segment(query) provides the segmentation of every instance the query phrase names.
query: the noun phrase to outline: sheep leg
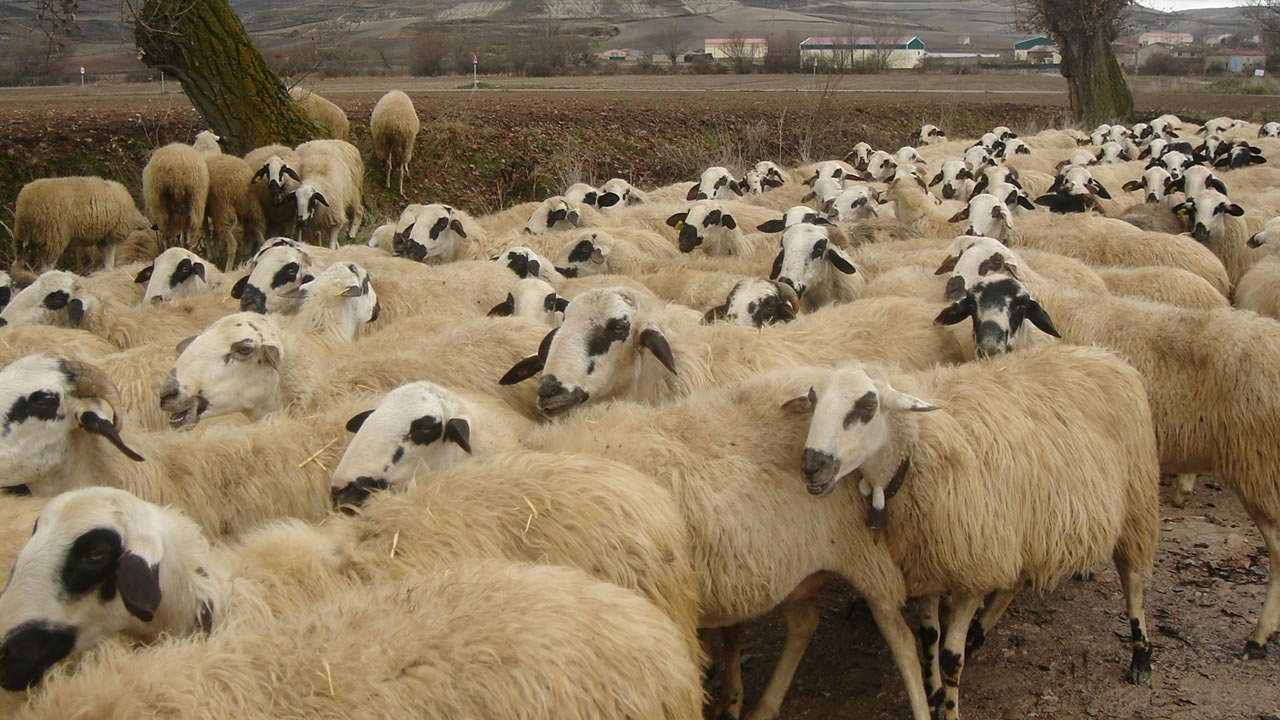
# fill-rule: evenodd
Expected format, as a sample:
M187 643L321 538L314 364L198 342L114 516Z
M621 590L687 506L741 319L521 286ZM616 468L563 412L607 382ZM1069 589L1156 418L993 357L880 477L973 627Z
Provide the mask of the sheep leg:
M940 669L938 665L938 654L941 629L939 613L940 595L928 595L917 600L920 626L920 636L922 655L922 669L932 715L932 713L941 702Z
M983 599L982 595L954 595L949 598L945 628L945 635L940 653L939 662L943 687L943 716L945 720L959 720L959 683L965 660L964 649L969 626Z
M966 641L966 657L970 656L984 644L987 634L1003 616L1013 599L1019 592L1018 588L997 590L990 595L982 611L970 625Z
M114 267L117 245L113 243L114 244L108 244L102 247L102 257L104 269L110 270Z
M1255 517L1255 521L1267 547L1270 561L1270 572L1265 599L1260 612L1258 624L1253 635L1246 644L1244 654L1245 659L1262 659L1266 657L1268 641L1280 622L1280 581L1277 574L1280 570L1280 525L1267 518Z
M329 246L331 250L336 250L338 246L338 237L340 233L340 226L336 226L330 231L329 238Z
M226 234L224 245L227 254L224 264L224 272L230 273L235 266L238 252L239 242L235 233L233 230L228 230Z
M877 625L891 652L895 664L903 680L911 711L913 720L930 720L929 705L925 695L923 681L913 633L903 617L899 606L882 598L867 597L867 601Z
M1175 485L1174 492L1171 502L1174 507L1180 508L1184 507L1187 497L1194 490L1196 478L1196 474L1180 474L1175 477Z
M829 576L822 574L815 574L805 579L784 600L782 606L786 627L785 643L772 675L760 699L748 717L752 720L773 720L778 717L783 699L792 682L800 661L819 625L821 618L817 603Z
M740 659L740 651L743 628L742 623L723 627L721 631L720 670L722 675L717 705L710 716L719 720L737 720L741 715L743 699L743 689Z
M386 168L384 187L389 189L390 185L390 181L392 170L392 161L389 154L385 162L385 170Z
M1142 569L1134 566L1130 559L1117 552L1114 559L1126 601L1126 607L1131 630L1132 659L1127 678L1131 684L1146 684L1150 681L1152 647L1146 627L1144 607L1144 578Z

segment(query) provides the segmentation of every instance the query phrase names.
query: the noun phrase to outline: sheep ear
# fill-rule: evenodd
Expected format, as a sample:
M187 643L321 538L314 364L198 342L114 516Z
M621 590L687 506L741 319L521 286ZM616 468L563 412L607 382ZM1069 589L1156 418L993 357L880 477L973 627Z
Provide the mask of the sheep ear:
M640 333L639 340L641 346L651 352L667 370L673 374L677 374L672 353L666 338L658 329L648 328Z
M1027 309L1026 319L1030 320L1034 326L1043 332L1056 338L1061 338L1061 336L1054 326L1049 315L1038 302L1032 300Z
M567 308L570 301L566 298L557 296L554 302L555 307L555 311L563 313Z
M953 223L957 223L965 221L970 218L969 207L967 207L950 218L948 222Z
M508 293L505 301L497 305L490 310L487 315L489 317L508 317L514 314L514 298L512 293Z
M349 419L345 425L345 429L351 433L355 433L359 431L368 417L376 410L370 409L356 414Z
M1227 213L1233 216L1239 217L1243 215L1245 211L1240 205L1232 203L1228 206Z
M446 422L444 433L444 440L453 442L470 455L472 451L470 441L470 429L469 422L463 418L452 418Z
M1101 183L1095 180L1090 183L1090 189L1092 189L1096 195L1104 199L1112 199L1109 193Z
M1142 189L1143 185L1141 180L1132 180L1122 184L1122 189L1127 192L1134 192Z
M727 229L736 229L737 225L736 221L732 215L727 213L723 213L720 224Z
M973 313L975 304L973 300L970 296L966 295L942 310L935 319L934 323L944 325L955 325L970 317Z
M269 169L265 164L255 172L251 179L251 184L257 183L259 181L265 178Z
M298 182L301 182L300 176L296 173L293 169L286 165L282 167L282 174L286 175Z
M936 275L941 275L952 272L955 268L958 262L958 255L954 256L948 255L934 273Z
M452 219L449 224L449 227L460 237L465 239L468 237L466 233L463 225L459 219Z
M667 225L678 230L680 229L687 217L688 212L683 212L681 213L677 213L670 216L665 221Z
M927 412L940 409L940 407L887 386L877 383L877 386L881 407L891 410L915 412Z
M206 268L204 263L193 263L193 273L204 281L207 282Z
M978 276L983 276L1006 269L1006 260L1003 254L997 252L985 259L979 264L978 271Z
M788 412L799 414L811 414L816 406L816 392L812 386L805 395L791 399L782 405L781 409Z
M116 583L122 602L129 613L143 622L151 622L161 602L162 594L159 578L160 565L163 555L163 545L159 537L151 533L131 533L117 564Z
M231 298L239 300L241 299L247 286L249 277L246 275L239 279L233 286L231 292Z
M766 233L777 233L785 230L785 220L780 218L767 221L757 226L758 231Z
M330 207L329 203L323 194L317 191L312 197L312 202L318 203L326 207Z
M72 327L79 328L82 324L84 317L85 310L83 301L78 298L73 298L67 304L68 315Z
M180 355L190 345L197 339L198 335L192 335L179 342L176 346L176 352Z
M966 296L967 292L965 279L959 275L952 275L948 280L944 289L944 299L950 301L956 301Z
M837 248L828 247L826 254L826 259L839 271L847 275L851 275L856 273L856 268L850 258Z
M99 435L105 438L124 455L135 462L143 462L145 458L127 446L123 441L114 423L92 411L87 411L77 415L77 421L81 428L90 433Z
M708 325L725 318L727 313L728 307L727 303L712 308L705 313L702 319L702 324Z
M267 363L274 369L279 369L282 356L281 349L275 345L262 345L263 356Z
M511 385L516 384L528 379L542 370L544 365L543 360L537 355L531 355L519 361L501 377L498 381L500 385Z
M929 187L932 187L942 182L943 176L941 172L940 172L932 178L928 184Z
M152 264L139 271L135 277L134 282L137 283L145 283L149 282L154 271L154 264Z
M697 199L699 188L699 184L695 183L693 187L691 187L686 196L686 200L693 201Z

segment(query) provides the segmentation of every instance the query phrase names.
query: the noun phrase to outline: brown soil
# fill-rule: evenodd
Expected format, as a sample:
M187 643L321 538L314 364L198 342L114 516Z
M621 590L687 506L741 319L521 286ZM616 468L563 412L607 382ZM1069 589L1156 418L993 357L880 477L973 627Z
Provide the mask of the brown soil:
M349 111L358 142L378 93L365 90L369 85L410 88L427 125L407 185L409 197L453 202L482 211L542 193L564 179L548 172L567 158L580 162L584 180L622 174L647 185L677 181L751 132L759 147L736 147L744 156L779 157L766 144L771 136L787 162L806 149L815 157L840 154L861 138L878 145L901 143L918 123L947 117L954 137L1002 122L1016 128L1044 127L1059 121L1064 97L1054 79L1001 79L986 75L966 80L967 91L1006 86L1008 93L946 94L959 81L922 79L904 89L871 84L862 92L823 94L752 78L754 92L716 92L702 79L668 79L666 88L638 78L635 92L618 92L599 85L552 91L446 92L463 81L376 80L321 88ZM965 671L961 706L967 718L1118 718L1210 720L1276 720L1280 713L1280 649L1261 662L1239 659L1260 608L1269 567L1260 537L1230 491L1203 480L1185 510L1165 505L1157 566L1147 594L1148 622L1156 644L1152 685L1133 687L1123 681L1128 658L1123 602L1113 568L1102 568L1089 580L1069 580L1049 594L1023 593ZM147 150L169 140L189 140L203 125L182 96L109 85L80 92L66 88L0 91L0 188L8 208L22 183L40 176L89 172L119 179L136 189ZM833 588L823 600L824 618L783 707L783 718L902 718L908 716L901 681L869 616L843 588ZM1139 112L1270 118L1280 107L1272 96L1138 93ZM781 642L781 622L773 615L748 628L745 671L749 707L769 676ZM381 173L370 173L372 214L396 213L404 201L381 191ZM802 149L795 133L780 141L780 129L804 124L819 109L829 119Z

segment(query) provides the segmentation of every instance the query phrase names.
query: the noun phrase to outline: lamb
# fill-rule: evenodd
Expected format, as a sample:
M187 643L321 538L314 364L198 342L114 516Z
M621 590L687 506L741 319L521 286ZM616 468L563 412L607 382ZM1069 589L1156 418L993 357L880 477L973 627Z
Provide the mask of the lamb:
M1280 256L1275 251L1280 244L1273 242L1280 231L1280 219L1273 218L1267 222L1264 228L1250 237L1247 244L1252 248L1265 248L1265 255L1257 259L1251 268L1240 280L1235 289L1235 303L1240 309L1249 310L1271 318L1280 319L1280 296L1276 295L1280 287Z
M247 162L235 156L218 154L206 158L209 178L209 188L205 208L206 216L213 236L209 256L216 261L219 256L224 256L223 269L229 273L236 265L242 251L242 244L255 251L265 241L266 219L262 206L252 187L254 170Z
M562 322L564 310L568 303L567 299L559 296L554 287L542 280L535 277L529 277L517 281L503 302L497 305L489 311L488 315L492 317L514 316L527 318L551 328L559 327Z
M154 262L138 273L134 282L146 283L142 303L147 304L197 297L211 291L221 280L221 273L198 255L182 248L171 248L158 255Z
M193 149L205 156L209 156L221 154L221 149L220 142L222 138L209 129L198 133L192 144Z
M73 706L102 717L121 710L127 715L183 714L241 715L249 705L270 716L374 713L383 717L406 711L422 719L518 713L535 718L657 718L694 720L700 711L699 673L681 631L660 610L631 591L592 579L575 569L462 558L452 563L366 582L339 568L340 550L315 527L282 524L254 534L235 546L210 545L181 513L142 502L123 493L95 489L51 502L40 517L40 534L24 548L17 565L24 578L46 576L45 567L89 562L75 538L92 538L115 560L109 569L88 570L84 580L94 588L111 581L119 593L86 593L75 601L58 601L58 584L22 582L0 597L0 612L18 630L5 637L35 639L36 645L7 644L1 676L7 688L21 690L40 681L50 666L76 649L119 633L154 644L137 652L111 644L81 662L73 674L52 673L24 711L33 717L60 716ZM339 692L314 692L316 657ZM34 628L55 625L58 649L45 653L50 637ZM209 691L210 677L232 682L235 692ZM340 630L316 620L318 612L343 619ZM512 663L494 671L493 653L501 651ZM74 611L89 608L90 621Z
M330 137L337 140L347 140L349 135L349 120L342 109L330 101L314 92L295 86L290 89L290 96L305 108L309 115L328 130Z
M1155 438L1141 378L1131 367L1107 352L1077 348L1043 347L997 361L904 375L858 366L815 372L808 393L787 404L784 409L813 415L801 465L808 492L821 497L831 493L841 477L855 476L874 516L888 513L881 482L914 492L901 518L916 520L908 531L890 534L888 553L898 560L910 594L948 594L949 614L940 658L926 642L928 690L943 693L947 718L958 717L958 688L970 622L987 591L1016 591L1025 581L1045 588L1112 555L1124 588L1132 635L1131 683L1149 682L1151 648L1143 611L1143 581L1152 572L1158 527L1157 504L1158 465ZM993 522L975 521L963 496L1008 503ZM1086 458L1092 467L1082 484L1075 469L1063 470L1055 481L1044 477L1045 463L1066 469L1074 458ZM1054 407L1053 443L1045 443L1042 407ZM1118 423L1126 423L1126 442L1112 436ZM1024 518L1019 529L1007 526L1012 518ZM1001 407L1001 419L993 421L991 407ZM956 443L966 447L962 461L954 450ZM1017 539L994 540L1012 530ZM935 539L950 535L953 540L940 545ZM946 413L920 415L942 407Z
M390 179L393 168L400 170L399 191L403 196L403 181L413 154L414 144L421 124L411 99L403 91L393 90L384 95L375 106L372 112L370 124L374 157L383 159L386 168L385 187L390 187Z
M818 570L839 572L867 600L903 677L915 718L929 717L913 640L898 611L908 594L953 588L967 574L963 568L928 564L946 578L929 578L930 590L917 583L924 568L905 575L895 550L919 535L910 529L886 534L888 544L864 523L868 504L852 487L841 486L817 504L806 495L796 466L803 454L806 423L797 416L779 410L779 400L804 394L825 371L788 368L760 374L735 387L708 391L658 409L624 403L601 406L579 418L538 429L526 443L532 448L594 453L637 465L670 488L687 518L702 589L703 626L724 626L756 617L781 602L790 633L775 674L752 717L775 718L792 672L818 622L816 601L824 579ZM1120 465L1108 467L1088 482L1101 481L1109 496L1126 495L1125 485L1110 480L1119 469L1142 465L1151 472L1129 483L1149 483L1141 526L1133 528L1143 540L1146 558L1133 558L1136 576L1148 570L1156 532L1154 454L1149 418L1133 372L1105 354L1083 349L1048 362L1055 372L1080 373L1077 363L1108 369L1104 377L1122 380L1109 386L1137 389L1120 395L1137 403L1107 401L1106 387L1095 390L1097 402L1079 402L1079 413L1089 415L1087 427L1107 429L1118 415L1136 420L1128 427L1139 449L1137 458L1125 456L1125 445L1114 438L1103 440L1119 451ZM1013 566L1024 559L1015 552L979 571L1005 573L992 587L1015 587L1024 572L1046 583L1087 564L1051 568ZM1045 447L1035 422L1022 422L1014 431L1029 456L999 470L1029 479L1043 474L1033 457ZM900 492L912 494L909 501L899 496L888 510L891 527L916 520L903 508L926 505L931 481L913 473ZM1026 361L1011 373L1033 389L1033 398L1055 393L1040 381L1040 365ZM991 370L936 370L937 378L985 376L984 387L998 385ZM1109 506L1101 523L1114 537L1121 526L1114 520L1131 502ZM975 541L965 549L975 553L1003 552L1007 544ZM1074 543L1073 552L1100 553L1104 544ZM1104 467L1114 453L1090 453L1090 460ZM740 702L741 686L730 676L729 696ZM725 449L725 432L732 434L732 452L708 452L707 448ZM1029 412L1028 401L1018 400L1000 405ZM985 439L1005 434L1003 426L975 435ZM769 518L758 533L746 518ZM1135 652L1135 674L1142 675L1144 658ZM697 463L670 462L670 457L699 457ZM990 397L1011 398L1013 393L992 388ZM964 419L990 423L990 412ZM1056 489L1081 501L1067 486L1049 484ZM973 477L983 477L991 468L973 467ZM734 557L752 557L751 563L723 562ZM955 512L968 512L971 504L955 503ZM723 506L727 497L739 505L732 512ZM959 526L973 529L972 519ZM721 708L736 716L737 708ZM994 531L999 525L973 532Z
M830 243L827 228L802 222L787 229L782 234L781 247L770 273L770 279L794 288L806 311L812 311L824 305L849 302L859 297L866 282L847 253Z
M278 409L294 417L303 417L361 390L393 388L412 380L428 379L454 388L477 390L494 394L523 415L534 417L533 393L495 386L492 381L515 362L546 333L546 327L522 318L482 318L428 334L419 333L417 318L407 318L348 345L329 339L317 338L267 316L241 312L218 320L185 346L160 390L161 404L175 425L184 426L220 415L240 413L257 420Z
M201 238L210 183L208 167L204 156L188 145L181 143L172 143L154 151L143 170L143 194L148 214L154 219L167 247L177 245L191 249L196 247Z
M1272 319L1229 309L1205 310L1181 308L1126 298L1083 294L1049 286L1040 290L1036 299L1048 312L1065 342L1108 347L1133 364L1145 379L1164 473L1173 474L1215 472L1238 496L1260 530L1274 567L1280 567L1280 496L1272 479L1280 448L1273 439L1279 420L1273 399L1280 388L1271 358L1280 356L1280 342ZM1264 658L1268 641L1280 622L1280 578L1273 571L1255 631L1245 645L1245 658ZM1005 277L999 295L1023 292L1016 280ZM996 298L982 305L990 316L1001 315ZM992 316L983 318L995 322L1006 322Z
M245 155L246 162L255 170L252 183L266 222L266 233L272 236L292 236L295 230L296 216L290 197L299 184L300 179L295 168L301 166L296 151L288 146L274 144L255 149Z
M125 187L117 182L95 177L42 178L25 184L18 194L15 207L14 244L18 266L39 273L51 268L66 250L92 248L100 249L104 266L109 269L114 266L117 245L123 242L134 232L150 227L150 222L138 209Z
M702 314L679 305L666 305L651 294L629 287L590 289L573 298L566 309L563 326L544 338L536 354L513 366L500 382L514 385L543 369L537 397L538 410L546 416L560 415L590 401L621 399L656 404L769 367L798 363L836 364L853 353L910 366L964 361L957 338L932 323L935 313L932 304L908 298L879 298L829 307L760 333L722 324L704 325Z
M363 199L364 165L358 149L353 145L342 140L314 140L298 146L300 184L294 191L297 227L300 233L309 233L322 240L327 233L328 247L335 250L342 227L347 226L347 237L354 240L364 215Z

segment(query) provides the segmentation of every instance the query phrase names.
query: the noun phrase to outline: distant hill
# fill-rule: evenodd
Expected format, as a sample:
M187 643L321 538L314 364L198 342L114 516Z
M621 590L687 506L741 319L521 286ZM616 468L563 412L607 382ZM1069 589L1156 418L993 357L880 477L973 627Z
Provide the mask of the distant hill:
M701 49L701 38L732 35L759 36L788 33L795 37L830 34L919 35L930 49L1006 49L1025 34L1016 29L1008 0L876 0L855 2L831 0L599 0L229 0L251 35L268 51L281 52L316 39L347 45L350 52L377 59L388 72L405 72L412 38L423 32L438 31L453 37L465 35L471 44L503 43L503 38L529 32L531 27L553 22L557 31L583 36L598 48L632 47L654 52L660 48L659 38L675 26L689 49ZM114 0L81 3L79 16L80 34L75 38L68 66L84 64L101 73L142 69L131 50L132 29L121 25L119 8ZM1130 25L1136 29L1184 31L1207 37L1253 31L1240 9L1203 10L1167 13L1135 9ZM32 0L0 0L0 21L9 32L0 32L0 59L29 52L29 30L34 23Z

